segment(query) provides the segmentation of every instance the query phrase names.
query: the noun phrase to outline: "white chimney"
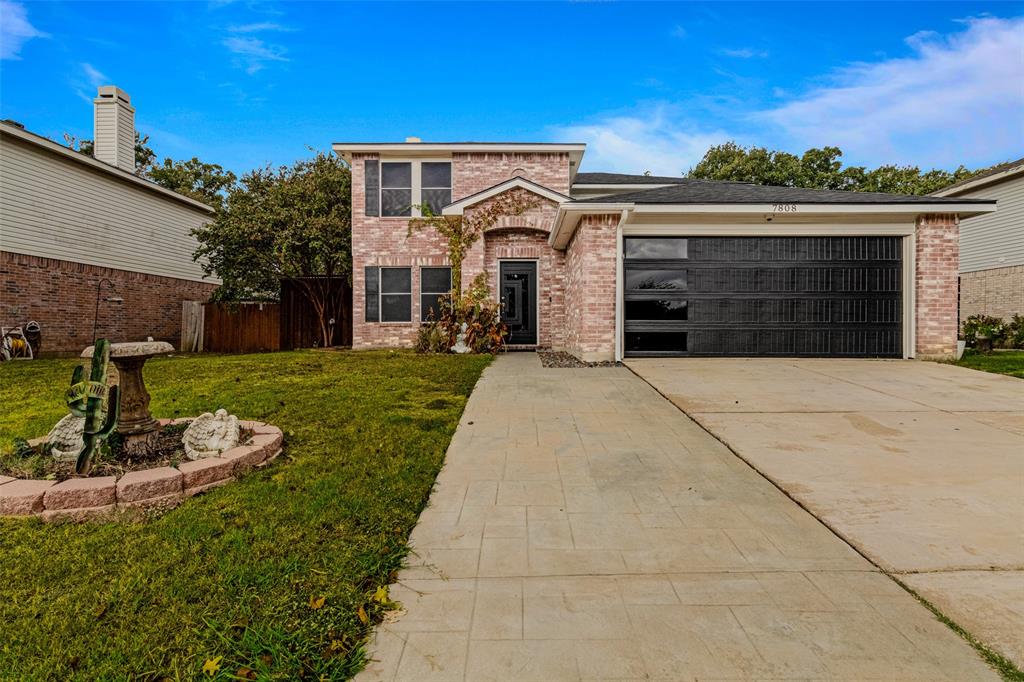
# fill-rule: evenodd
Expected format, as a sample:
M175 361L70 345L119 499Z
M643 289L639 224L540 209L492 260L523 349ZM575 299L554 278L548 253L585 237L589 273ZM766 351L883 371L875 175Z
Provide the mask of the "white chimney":
M131 173L135 173L135 139L134 116L135 110L131 105L130 96L115 86L100 86L94 104L94 145L93 154L96 159L118 167Z

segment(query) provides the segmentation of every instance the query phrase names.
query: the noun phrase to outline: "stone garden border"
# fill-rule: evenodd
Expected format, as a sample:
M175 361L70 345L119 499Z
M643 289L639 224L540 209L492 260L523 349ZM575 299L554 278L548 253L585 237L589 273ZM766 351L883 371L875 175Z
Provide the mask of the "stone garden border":
M262 422L239 420L239 426L254 433L249 442L224 451L220 456L182 462L175 467L163 467L129 472L120 477L73 478L62 481L23 479L0 476L0 516L38 516L45 520L68 519L78 521L106 517L117 511L132 509L169 509L175 507L185 498L231 482L255 467L265 466L282 452L283 434L279 428ZM172 420L159 419L161 426L191 421L191 417Z

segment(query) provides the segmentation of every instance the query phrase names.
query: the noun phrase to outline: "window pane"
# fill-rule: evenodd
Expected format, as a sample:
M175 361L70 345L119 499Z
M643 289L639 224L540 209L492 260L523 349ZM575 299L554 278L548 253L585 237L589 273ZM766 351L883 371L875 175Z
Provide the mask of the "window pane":
M421 189L421 203L429 208L432 215L440 215L443 207L451 203L451 189Z
M683 300L626 300L625 305L625 315L627 320L637 320L660 321L666 320L677 321L684 321L688 319L687 306L687 301Z
M411 216L412 196L411 189L382 189L381 193L382 199L382 210L381 212L383 216Z
M381 299L381 322L406 322L411 321L411 295L407 294L382 294Z
M685 353L687 348L687 332L630 332L625 334L626 352Z
M424 188L451 188L451 164L447 162L423 162L421 166L421 186Z
M432 293L430 294L421 294L421 320L424 321L431 319L437 320L440 315L440 300L449 298L447 294L440 295Z
M381 268L381 289L382 293L411 293L411 268Z
M683 291L687 290L687 271L680 269L659 269L637 268L630 267L626 271L626 289L633 291L637 290L648 291L668 290Z
M626 238L625 243L625 258L653 259L664 259L687 258L687 238Z
M406 162L404 163L382 163L382 187L389 188L409 188L412 186L411 163Z
M426 267L421 269L421 293L436 293L447 294L451 289L451 269L447 267Z

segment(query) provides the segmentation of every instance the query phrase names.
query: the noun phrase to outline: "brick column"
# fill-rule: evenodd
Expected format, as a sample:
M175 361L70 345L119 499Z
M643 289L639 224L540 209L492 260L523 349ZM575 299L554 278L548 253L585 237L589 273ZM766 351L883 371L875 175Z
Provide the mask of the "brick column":
M566 255L566 350L586 361L601 361L613 359L615 350L616 232L620 214L584 216L567 248Z
M932 214L919 217L916 228L916 265L915 280L916 302L916 353L918 357L948 356L955 353L958 329L957 314L957 286L959 253L958 244L959 221L955 214Z

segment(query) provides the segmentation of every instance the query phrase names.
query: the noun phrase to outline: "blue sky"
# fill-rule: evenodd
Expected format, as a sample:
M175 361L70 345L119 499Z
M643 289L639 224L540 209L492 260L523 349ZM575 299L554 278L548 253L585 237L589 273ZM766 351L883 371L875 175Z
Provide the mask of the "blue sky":
M266 163L283 164L339 141L399 141L412 134L427 140L587 141L584 170L679 174L698 160L709 145L729 140L801 152L809 146L840 145L849 164L911 163L929 167L979 166L1024 156L1024 3L831 3L783 4L670 3L366 4L244 2L103 3L0 0L0 117L17 119L35 132L60 140L63 132L91 138L91 100L98 84L115 84L132 94L138 124L160 156L199 157L240 172Z

